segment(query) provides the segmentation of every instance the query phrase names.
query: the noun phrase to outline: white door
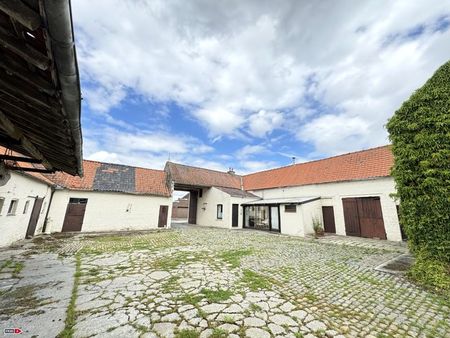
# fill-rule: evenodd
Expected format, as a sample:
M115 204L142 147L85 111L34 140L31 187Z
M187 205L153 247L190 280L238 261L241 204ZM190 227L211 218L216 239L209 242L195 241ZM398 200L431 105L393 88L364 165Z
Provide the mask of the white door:
M279 210L278 206L271 206L271 230L273 230L277 231L280 229L279 222L279 213L278 215Z

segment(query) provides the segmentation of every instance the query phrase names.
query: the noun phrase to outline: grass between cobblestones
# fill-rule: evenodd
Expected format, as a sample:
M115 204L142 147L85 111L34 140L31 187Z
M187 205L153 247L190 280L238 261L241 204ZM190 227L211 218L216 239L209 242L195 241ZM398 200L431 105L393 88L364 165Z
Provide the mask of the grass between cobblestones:
M150 332L160 337L165 336L156 325L167 324L175 338L199 337L201 333L210 337L226 337L232 333L245 338L249 333L301 337L312 334L316 337L333 337L337 335L388 337L418 336L441 337L450 332L450 300L442 295L436 295L420 289L409 283L407 279L373 271L374 267L398 254L394 249L364 248L308 241L259 233L231 232L220 230L201 229L195 230L160 232L132 235L109 236L81 239L81 250L76 256L75 280L64 330L58 337L63 338L72 337L79 321L91 321L95 327L98 318L119 318L122 312L128 318L110 327L105 327L103 331L117 336L120 329L134 330L140 334ZM78 309L77 297L85 297L98 289L99 295L89 308L84 302L82 310ZM132 331L127 332L132 337Z
M246 256L250 255L254 252L253 251L252 249L242 249L238 250L231 250L225 251L219 254L219 258L220 258L229 264L234 268L239 267L241 263L241 259Z
M244 269L243 271L243 275L241 279L241 281L244 285L248 286L249 290L256 291L260 289L270 289L273 284L276 282L272 279L259 273L253 271L249 269Z
M72 290L71 298L67 310L66 314L65 327L63 331L58 335L58 338L72 338L74 332L74 328L73 328L76 323L76 316L77 318L76 309L76 303L78 292L78 288L80 280L81 274L81 255L77 254L75 257L76 263L76 267L74 277L74 282Z
M0 274L4 269L8 269L11 270L13 278L17 278L22 270L24 266L24 263L20 261L7 260L1 264L0 267Z
M176 333L175 336L177 338L197 338L201 335L195 330L191 329L184 329Z

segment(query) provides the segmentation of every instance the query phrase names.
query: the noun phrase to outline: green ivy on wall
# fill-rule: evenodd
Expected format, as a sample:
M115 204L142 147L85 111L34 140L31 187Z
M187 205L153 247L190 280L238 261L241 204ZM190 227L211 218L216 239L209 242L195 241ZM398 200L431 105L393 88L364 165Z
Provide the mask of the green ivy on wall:
M397 194L400 199L400 221L407 234L411 251L434 260L449 263L450 259L450 61L440 67L431 78L406 101L388 122L387 127L393 147L395 161L392 173L397 185Z

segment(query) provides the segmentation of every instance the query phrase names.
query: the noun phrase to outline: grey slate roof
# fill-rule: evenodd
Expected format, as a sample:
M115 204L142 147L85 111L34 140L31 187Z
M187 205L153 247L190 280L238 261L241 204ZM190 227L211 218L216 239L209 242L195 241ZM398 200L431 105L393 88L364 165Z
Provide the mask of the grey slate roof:
M249 192L234 188L218 187L214 187L224 192L233 197L252 198L261 198Z
M135 192L135 172L134 167L120 165L101 163L99 167L96 170L93 185L93 190L100 191L113 191L133 193Z

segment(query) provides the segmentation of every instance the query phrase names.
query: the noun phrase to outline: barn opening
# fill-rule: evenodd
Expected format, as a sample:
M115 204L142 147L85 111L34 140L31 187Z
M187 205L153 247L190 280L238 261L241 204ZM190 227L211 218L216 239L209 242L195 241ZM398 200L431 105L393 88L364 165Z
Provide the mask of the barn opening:
M187 223L188 219L189 211L189 205L190 193L185 191L174 191L173 194L172 217L172 221L176 223Z
M357 198L343 198L343 203L344 215L346 234L350 236L355 236L359 237L372 238L386 239L386 234L380 200L380 197L359 197Z

